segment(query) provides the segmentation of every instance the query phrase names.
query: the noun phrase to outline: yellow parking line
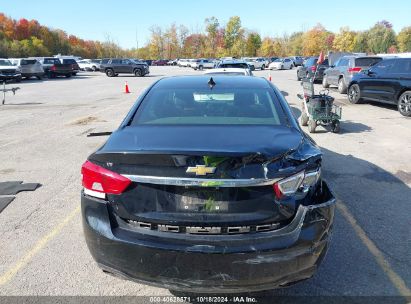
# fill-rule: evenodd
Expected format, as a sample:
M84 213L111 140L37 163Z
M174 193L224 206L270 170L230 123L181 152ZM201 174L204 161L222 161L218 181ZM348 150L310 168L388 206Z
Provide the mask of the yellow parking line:
M389 263L384 257L381 251L377 247L372 240L368 237L363 229L359 226L357 222L353 216L349 211L346 205L339 201L337 207L344 217L350 224L353 228L355 232L376 260L378 264L382 269L402 296L411 296L411 291L406 285L404 281L392 268Z
M68 223L78 214L80 210L80 206L78 206L65 218L56 226L48 233L39 240L37 242L34 247L31 248L23 257L19 259L17 263L12 266L7 272L0 276L0 286L1 286L7 283L23 268L31 261L36 254L46 246L48 242L55 238Z

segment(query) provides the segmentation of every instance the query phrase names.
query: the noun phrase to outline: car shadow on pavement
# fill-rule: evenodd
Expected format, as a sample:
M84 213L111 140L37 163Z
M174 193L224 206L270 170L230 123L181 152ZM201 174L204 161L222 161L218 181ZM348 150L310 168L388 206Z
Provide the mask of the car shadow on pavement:
M338 204L346 206L350 213L369 238L382 253L384 257L391 267L410 288L411 276L411 257L409 253L409 245L411 241L409 226L411 188L404 181L393 174L370 162L350 155L345 155L322 148L324 154L323 175L336 196ZM388 303L396 303L401 300L398 296L398 292L384 270L380 266L373 255L356 233L354 229L337 207L332 238L328 253L314 277L291 286L264 292L238 294L234 296L255 297L259 303L380 303L382 299ZM381 296L394 298L384 300Z

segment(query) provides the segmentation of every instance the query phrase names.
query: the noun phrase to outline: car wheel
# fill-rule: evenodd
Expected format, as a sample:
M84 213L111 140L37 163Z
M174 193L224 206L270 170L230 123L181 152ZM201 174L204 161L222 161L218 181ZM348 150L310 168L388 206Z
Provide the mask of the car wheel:
M292 68L294 67L292 63L290 66L290 69L294 69Z
M265 70L265 65L263 64L261 68L261 70Z
M39 76L41 75L35 77L39 80L42 80L43 78L43 76Z
M328 76L324 75L322 80L322 84L323 88L329 88L329 84L328 82L327 77Z
M93 66L92 69L93 72L97 71L97 67L95 66Z
M308 122L309 133L314 133L317 126L317 124L315 120L310 119Z
M341 77L338 82L338 92L342 94L348 93L347 92L347 87L343 78L344 77Z
M78 74L75 72L71 74L74 76L76 76Z
M115 75L113 70L111 69L107 69L106 71L106 75L109 77L113 77Z
M72 74L69 74L65 75L66 78L68 78L72 77Z
M333 121L331 127L332 125L332 132L335 133L339 133L340 131L340 122L338 120L334 120L336 121Z
M142 77L143 75L142 76L142 71L139 69L135 69L134 71L134 75L137 77Z
M18 83L20 83L22 81L22 77L18 77L14 80Z
M361 100L361 95L360 88L358 84L353 84L349 87L348 92L348 99L350 103L355 104L359 103Z
M203 66L199 66L199 70L201 71L205 68Z
M399 98L398 105L398 109L401 115L408 117L411 117L411 91L405 91Z
M300 119L301 123L302 126L306 126L308 125L309 117L305 112L302 112L301 117Z

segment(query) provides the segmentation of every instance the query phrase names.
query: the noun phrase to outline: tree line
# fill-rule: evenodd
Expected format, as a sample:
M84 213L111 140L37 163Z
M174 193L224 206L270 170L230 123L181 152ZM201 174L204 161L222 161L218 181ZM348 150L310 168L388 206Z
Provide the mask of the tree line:
M299 55L308 56L317 55L321 52L335 51L368 53L372 54L383 53L411 52L411 26L405 27L398 33L394 31L391 23L384 20L378 22L366 31L354 31L347 27L343 27L335 34L319 24L306 31L295 32L291 34L284 34L280 37L262 37L258 32L248 29L242 25L240 17L236 16L231 17L226 24L221 24L217 17L212 17L204 19L204 30L191 31L184 25L171 24L165 28L153 25L150 29L150 38L142 48L123 49L108 34L104 42L89 40L84 40L74 35L69 35L61 29L53 29L40 25L38 21L25 19L15 20L0 13L0 57L50 56L58 53L75 55L87 58L124 57L150 59L199 58L203 57L212 58L231 56L241 57L246 56L283 56Z

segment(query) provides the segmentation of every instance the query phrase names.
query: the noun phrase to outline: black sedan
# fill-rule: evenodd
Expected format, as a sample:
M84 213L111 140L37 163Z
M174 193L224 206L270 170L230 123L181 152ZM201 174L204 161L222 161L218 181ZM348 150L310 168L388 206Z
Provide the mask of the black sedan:
M329 244L335 206L335 198L321 177L321 150L300 128L281 92L268 81L262 78L242 76L184 76L163 79L156 82L139 98L117 130L113 132L105 144L88 158L82 167L82 185L81 200L84 231L89 250L100 267L107 272L135 281L181 291L208 293L256 291L284 286L312 277L325 255Z
M386 59L377 63L367 70L354 76L348 87L348 100L352 103L356 104L364 100L368 100L397 105L399 112L403 115L409 117L411 116L411 58L396 58L394 59Z

